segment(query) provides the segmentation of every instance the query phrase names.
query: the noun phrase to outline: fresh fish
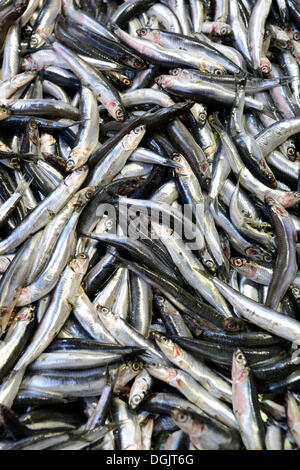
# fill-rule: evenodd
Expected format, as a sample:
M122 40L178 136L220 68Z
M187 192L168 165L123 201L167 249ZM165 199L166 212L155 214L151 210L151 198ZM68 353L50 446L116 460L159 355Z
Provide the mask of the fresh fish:
M232 370L232 379L233 381L232 388L233 410L236 417L243 442L247 450L264 450L264 426L259 411L258 399L250 369L247 365L246 359L243 353L240 349L237 349L233 355Z

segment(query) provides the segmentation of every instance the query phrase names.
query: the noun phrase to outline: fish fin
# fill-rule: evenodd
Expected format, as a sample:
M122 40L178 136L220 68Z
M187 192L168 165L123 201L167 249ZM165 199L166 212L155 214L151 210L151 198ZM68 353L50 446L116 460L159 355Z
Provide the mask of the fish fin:
M55 39L54 35L48 33L44 31L40 33L40 37L43 39L46 44L51 45L55 42L56 39Z
M241 87L245 88L247 83L248 75L247 73L241 70L241 71L238 72L234 74L235 79L236 87Z
M300 78L296 76L284 76L279 78L279 85L283 86L286 85L287 85L292 82L295 78Z
M163 165L169 167L176 169L177 168L181 168L183 167L179 164L169 159L166 159L166 160ZM182 175L185 176L187 175Z
M271 106L264 105L262 110L261 112L267 116L273 119L274 119L274 108Z
M221 122L219 118L219 114L220 113L216 112L214 113L208 117L208 121L211 126L220 134L221 134L225 131L224 127Z
M23 196L26 191L29 187L34 179L35 178L32 178L28 181L22 178L17 187L16 190L19 194Z

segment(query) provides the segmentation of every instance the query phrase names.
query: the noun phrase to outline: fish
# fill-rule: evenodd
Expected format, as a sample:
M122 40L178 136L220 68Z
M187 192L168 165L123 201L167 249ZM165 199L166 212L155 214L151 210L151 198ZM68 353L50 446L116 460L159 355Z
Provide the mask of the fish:
M233 353L232 366L232 376L233 384L232 388L233 408L239 427L242 440L247 450L264 450L264 427L258 406L258 402L257 393L254 386L250 368L247 366L247 362L242 350L238 349Z

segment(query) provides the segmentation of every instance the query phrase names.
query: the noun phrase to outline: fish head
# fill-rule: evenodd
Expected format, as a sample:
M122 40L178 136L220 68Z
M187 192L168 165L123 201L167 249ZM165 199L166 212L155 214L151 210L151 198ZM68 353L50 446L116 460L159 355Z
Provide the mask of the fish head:
M282 194L279 199L280 199L280 203L284 208L288 208L293 207L298 204L300 203L300 192L294 191L296 192L286 192Z
M230 26L222 22L216 22L214 26L214 33L219 36L229 36L232 34L232 30Z
M84 188L77 192L74 196L70 201L74 210L80 210L87 203L93 198L96 192L96 187L94 186L90 186Z
M120 121L124 121L125 117L125 110L120 100L116 99L111 99L113 100L108 100L104 103L109 113L115 120ZM100 90L98 95L97 93L97 97L101 102L101 92Z
M192 426L191 420L191 416L183 410L178 408L176 409L172 409L170 414L174 420L178 425L178 427L185 431L186 433L190 434Z
M134 409L138 407L143 400L145 396L145 392L143 390L139 390L138 393L135 389L133 393L132 391L133 389L132 387L131 390L129 397L129 404L132 409Z
M84 274L87 270L89 263L89 258L87 254L88 253L80 253L70 262L70 266L73 271L78 274Z
M20 309L20 311L19 311L14 319L14 323L15 322L23 321L30 322L34 319L34 314L36 310L36 308L35 306L31 304Z
M20 64L21 68L26 71L31 71L34 69L38 68L38 65L34 59L30 55L26 57L22 59L21 58Z
M81 167L73 171L65 178L64 183L69 189L70 191L75 187L79 187L84 181L87 176L88 172L88 167L86 166L81 166Z
M84 165L84 164L88 159L89 156L92 150L88 147L80 147L80 146L71 150L68 160L66 162L66 171L69 172L74 170Z
M178 426L181 429L185 432L192 438L196 438L201 436L207 429L206 424L199 417L194 417L192 413L189 413L184 410L178 409L171 410L171 415Z
M233 355L232 366L232 378L233 382L237 383L241 383L245 382L248 378L249 372L249 370L247 366L247 361L245 356L241 349L237 349L234 353Z
M248 266L249 264L247 259L246 258L238 257L231 257L229 261L230 261L230 265L234 268L238 270L238 272L243 273L247 273L248 271Z
M154 230L155 234L161 239L167 239L171 237L174 232L174 230L170 227L168 225L164 225L164 223L160 224L154 221L151 221L151 225Z
M264 56L261 60L259 68L262 74L265 76L269 74L270 74L271 70L272 70L272 66L269 60L265 57Z
M38 49L42 47L45 42L45 41L41 35L39 34L32 34L31 39L30 37L29 45L30 49Z
M177 153L173 153L172 158L173 162L175 162L178 166L178 167L174 169L175 174L179 176L187 176L189 172L191 175L191 170L189 167L188 163L187 163L185 158L181 154Z
M148 383L147 378L143 375L146 374L149 379L149 374L144 370L137 376L135 381L131 388L129 396L129 405L134 409L142 402L146 395L148 387Z
M26 71L22 73L15 75L11 80L11 84L13 87L18 89L27 84L36 77L37 73L36 71Z
M213 260L205 247L202 251L201 249L201 262L204 264L211 274L215 275L217 272L217 268L216 264Z
M151 375L154 377L167 383L169 383L175 378L177 374L176 369L175 369L171 367L156 363L152 364L147 364L146 369L149 373Z
M110 310L106 307L98 304L96 307L99 316L101 320L104 324L107 329L113 331L116 327L117 322L118 324L118 316L117 316Z
M265 178L266 178L267 182L267 184L270 188L275 189L278 187L278 182L275 176L272 171L271 171L266 168L262 168L263 173Z
M154 338L159 348L165 353L168 358L172 357L174 354L175 343L173 341L162 334L156 331L151 332L151 337Z
M160 42L160 31L158 30L147 28L141 28L136 30L136 33L138 37L151 41L157 44Z
M176 69L171 69L168 71L169 75L180 76L178 77L192 78L192 74L187 71L184 70L179 68L174 68Z
M266 195L265 198L265 202L272 216L272 214L276 215L279 217L288 217L288 213L285 209L283 205L282 205L275 199L271 196L270 195Z
M11 262L6 256L0 256L0 274L3 274L7 269Z
M123 148L126 150L135 150L138 145L142 139L146 131L146 127L145 125L141 125L136 127L125 136L124 137L122 141Z
M195 103L190 110L195 118L199 124L203 127L206 121L207 117L207 107L204 105L200 103Z
M123 59L124 63L130 67L134 68L135 69L142 70L146 68L147 66L147 65L143 59L137 56L131 56L133 57L126 56ZM126 85L129 86L130 84ZM124 83L125 85L127 84L125 83Z
M236 332L241 331L245 329L245 323L240 318L234 317L227 317L223 322L224 328L228 331L232 332Z
M140 361L126 361L126 362L122 364L119 368L116 380L115 390L120 390L130 381L141 371L143 367L143 363Z
M154 79L155 83L162 87L167 87L173 84L175 77L177 76L168 75L160 75Z
M271 253L270 253L262 247L257 245L253 245L246 248L245 253L247 256L255 261L263 261L269 264L271 264L273 260Z
M0 105L0 121L5 119L9 117L11 115L11 111L4 105Z

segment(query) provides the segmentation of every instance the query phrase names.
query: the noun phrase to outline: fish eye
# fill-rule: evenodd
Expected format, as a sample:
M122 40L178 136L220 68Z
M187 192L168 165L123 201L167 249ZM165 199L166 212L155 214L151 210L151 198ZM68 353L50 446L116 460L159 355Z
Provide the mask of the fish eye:
M116 114L116 118L119 120L123 120L124 118L124 114L122 109L121 108L117 108L119 109L116 109L115 114Z
M240 352L236 355L236 358L237 362L243 362L244 358L243 354Z
M141 36L145 36L147 34L147 30L144 28L137 30L138 35Z
M100 305L98 305L97 308L102 313L106 314L109 313L109 309L105 307L103 307Z
M30 44L34 47L36 47L38 45L39 41L37 37L33 35L30 40Z
M288 147L287 151L287 155L292 156L296 155L295 154L295 148L293 147Z
M20 167L19 163L18 158L14 157L10 159L10 161L12 165L15 169L20 169Z
M239 258L235 259L234 262L235 266L240 267L243 265L243 260Z
M133 404L137 405L142 401L142 397L139 395L135 395L132 399Z
M90 189L90 191L89 189L86 193L86 197L89 199L92 198L95 192L94 191Z
M238 322L240 321L236 318L230 317L226 319L224 323L225 328L228 330L237 331L235 330L240 329L239 326L240 326Z
M135 360L132 364L132 368L135 372L136 371L140 370L140 363L136 361Z
M223 74L222 70L218 69L217 68L214 72L214 74L219 76L222 75L223 75Z
M269 74L271 71L271 65L267 64L262 64L260 68L262 73L265 74Z
M273 260L272 259L271 255L264 255L264 261L267 261L265 262L269 263Z
M85 253L81 253L77 256L82 259L87 259L87 254Z
M30 33L32 32L32 27L28 24L27 24L24 29L24 31L27 36L31 34Z
M186 420L187 422L188 417L187 415L183 413L179 413L177 419L179 422L184 423Z
M89 199L90 199L94 196L94 192L90 190L89 189L86 193L86 197Z
M145 65L141 62L137 60L135 60L133 64L136 68L143 68L144 66Z
M66 164L66 168L68 169L72 168L75 164L75 161L71 159L67 161Z

